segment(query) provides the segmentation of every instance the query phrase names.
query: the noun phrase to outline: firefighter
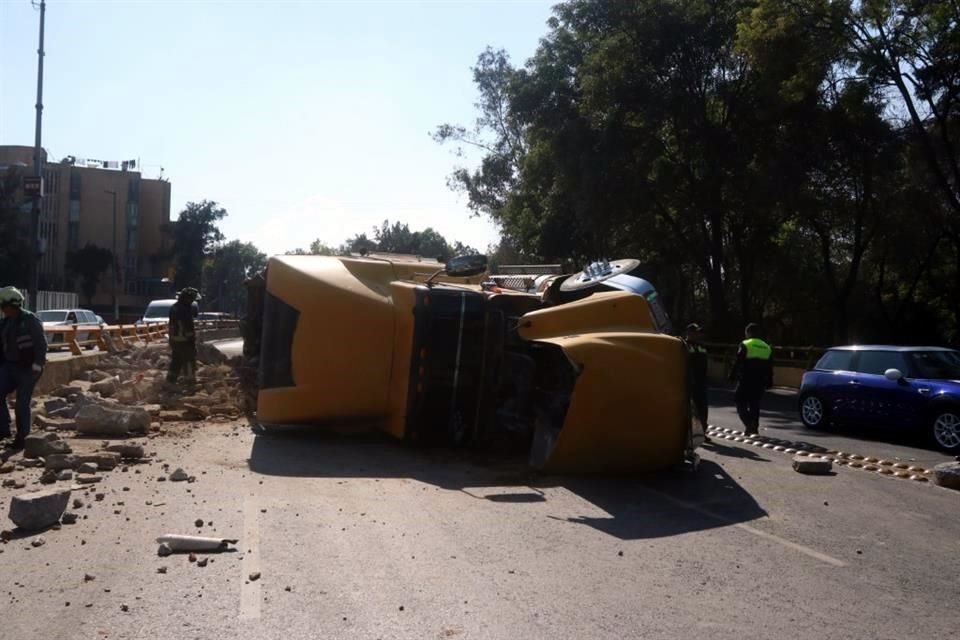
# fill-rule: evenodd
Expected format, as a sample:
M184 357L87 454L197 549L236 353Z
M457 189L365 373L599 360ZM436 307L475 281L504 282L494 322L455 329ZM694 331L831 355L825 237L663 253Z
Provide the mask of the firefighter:
M16 435L8 449L21 450L30 431L32 394L35 386L43 372L46 361L47 346L42 323L35 315L22 307L24 296L14 287L0 288L0 347L0 401L0 439L11 438L10 417L6 403L7 395L16 391L16 407L15 411Z
M687 351L687 365L690 394L693 402L695 413L694 417L700 421L704 434L704 441L711 442L710 438L706 434L708 423L708 387L707 383L708 361L707 352L702 342L704 336L702 327L696 323L691 323L687 326L684 340Z
M730 377L738 381L735 398L738 413L746 435L757 435L759 430L760 403L764 392L772 386L772 347L759 337L759 325L750 322L745 329L745 338L738 348L735 365Z
M194 384L196 372L196 336L194 326L194 304L200 297L199 292L194 288L188 287L177 293L177 302L171 306L169 314L168 338L171 349L171 356L168 374L166 379L168 383L175 384L182 373L188 384Z

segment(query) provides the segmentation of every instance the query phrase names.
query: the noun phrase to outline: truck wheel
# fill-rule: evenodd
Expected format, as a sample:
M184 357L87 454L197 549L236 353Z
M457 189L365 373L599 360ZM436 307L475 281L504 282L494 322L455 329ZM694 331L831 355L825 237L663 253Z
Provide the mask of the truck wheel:
M800 415L802 423L808 428L815 429L822 429L829 423L827 406L819 396L813 393L809 393L802 396L800 400Z
M933 418L931 428L931 435L934 442L941 450L950 453L955 453L960 451L960 410L952 409L938 411Z

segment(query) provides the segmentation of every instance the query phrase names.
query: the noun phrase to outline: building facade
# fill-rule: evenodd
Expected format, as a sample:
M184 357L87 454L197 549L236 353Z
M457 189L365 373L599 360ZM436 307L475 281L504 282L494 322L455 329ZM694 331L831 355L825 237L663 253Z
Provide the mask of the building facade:
M124 321L140 314L151 299L170 296L172 292L168 279L172 276L173 225L170 220L171 183L164 179L147 179L124 163L116 168L106 168L120 163L99 163L100 167L80 165L72 158L49 164L44 156L44 193L40 221L41 253L40 290L79 291L77 279L65 269L67 254L88 244L108 249L113 253L118 281L116 294ZM0 146L0 172L14 170L23 175L33 175L33 147ZM102 276L92 305L106 317L112 316L113 294L113 272L108 269ZM21 208L29 222L30 200L24 197Z

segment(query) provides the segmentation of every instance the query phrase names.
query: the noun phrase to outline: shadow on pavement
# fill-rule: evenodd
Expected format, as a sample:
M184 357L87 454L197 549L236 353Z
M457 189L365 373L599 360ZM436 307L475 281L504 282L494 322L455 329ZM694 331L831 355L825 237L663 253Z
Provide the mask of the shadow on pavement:
M621 539L655 538L721 527L765 517L766 513L747 492L718 465L709 461L702 461L697 470L678 468L655 473L628 477L577 477L539 476L527 466L525 458L459 450L412 448L380 434L342 435L302 430L256 435L248 462L251 472L268 475L311 478L408 478L496 503L523 505L550 501L540 489L565 488L610 515L602 516L573 516L560 519L576 524L585 525ZM489 491L495 487L510 488L504 491Z

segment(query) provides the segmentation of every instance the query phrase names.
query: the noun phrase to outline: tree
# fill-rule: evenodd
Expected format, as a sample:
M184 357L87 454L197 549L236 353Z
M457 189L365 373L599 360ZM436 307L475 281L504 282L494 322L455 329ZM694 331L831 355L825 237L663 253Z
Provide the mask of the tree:
M244 284L246 280L264 269L267 263L267 256L258 250L255 245L234 240L216 248L206 260L203 269L203 279L204 307L214 310L239 315L244 308L246 299Z
M206 258L217 243L221 242L224 238L217 225L227 214L226 210L218 206L216 202L205 200L199 203L189 202L179 215L174 231L173 255L175 268L175 285L178 289L189 286L200 285Z
M67 253L65 261L65 270L80 281L80 292L85 296L87 306L91 305L102 275L113 265L113 253L108 249L88 243L84 247Z

